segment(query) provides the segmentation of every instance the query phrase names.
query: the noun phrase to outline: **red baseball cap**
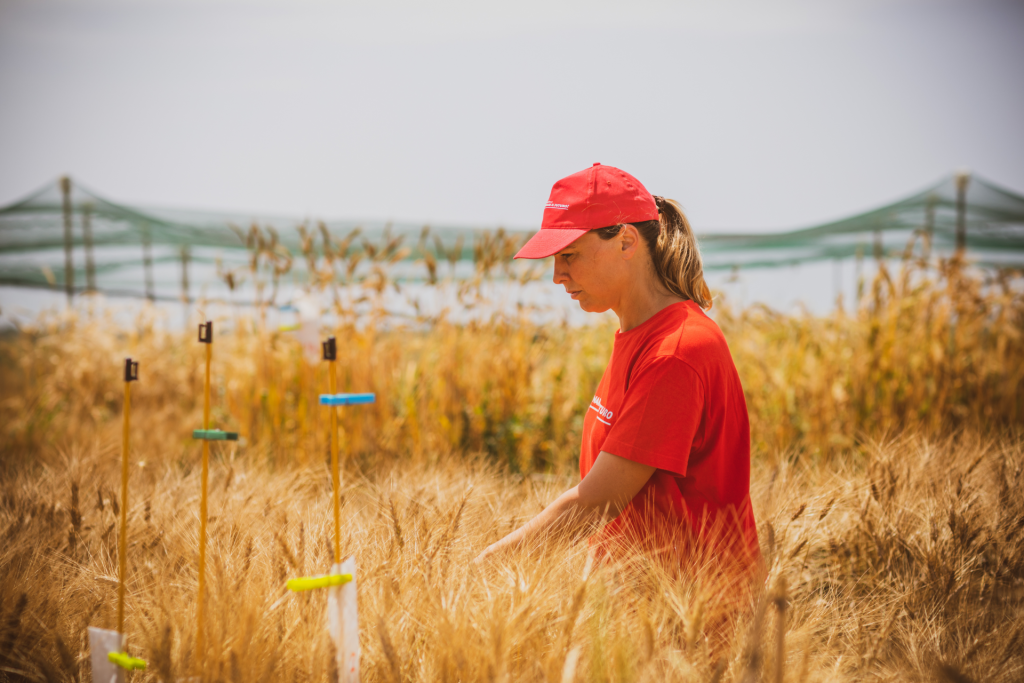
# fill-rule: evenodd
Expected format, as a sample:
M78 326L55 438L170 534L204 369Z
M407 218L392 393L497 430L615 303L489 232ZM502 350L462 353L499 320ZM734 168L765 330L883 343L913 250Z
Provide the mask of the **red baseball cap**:
M589 168L561 179L554 184L544 211L541 229L521 248L514 258L540 259L556 254L588 231L626 223L632 223L658 219L658 210L654 198L638 180L620 169L595 163Z

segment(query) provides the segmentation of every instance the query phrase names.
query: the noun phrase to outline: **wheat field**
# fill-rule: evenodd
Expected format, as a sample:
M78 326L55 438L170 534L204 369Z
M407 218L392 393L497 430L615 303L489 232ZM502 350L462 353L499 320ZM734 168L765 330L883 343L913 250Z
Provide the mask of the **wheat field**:
M558 537L477 568L470 559L574 483L582 417L610 351L612 327L537 326L525 314L456 325L439 318L410 331L384 326L339 326L339 391L376 391L376 405L343 409L342 551L358 559L363 681L1016 681L1024 677L1024 439L1022 419L1024 297L1019 273L974 271L955 260L880 270L858 301L828 316L786 315L763 308L732 310L720 301L715 314L733 352L747 396L753 437L752 496L766 567L747 600L723 602L708 565L672 575L656 565L589 563L585 544ZM215 322L213 426L240 431L243 441L215 446L211 465L209 567L205 648L195 651L199 470L199 448L190 437L201 421L202 350L191 334L161 332L146 315L127 328L104 319L68 313L46 316L0 341L0 681L89 681L86 626L115 627L122 358L139 359L141 380L133 389L126 632L130 652L150 662L134 681L326 681L332 675L322 595L287 593L285 579L329 567L332 530L325 410L315 403L327 384L323 364L306 362L295 339L243 316Z

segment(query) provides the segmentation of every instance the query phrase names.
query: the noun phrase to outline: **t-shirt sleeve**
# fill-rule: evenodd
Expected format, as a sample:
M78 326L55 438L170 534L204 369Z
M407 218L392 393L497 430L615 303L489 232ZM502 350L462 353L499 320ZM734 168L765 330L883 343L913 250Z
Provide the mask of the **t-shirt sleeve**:
M702 418L705 398L703 384L695 371L686 363L676 357L661 357L636 368L632 376L621 407L613 417L612 425L600 450L685 477L691 447Z

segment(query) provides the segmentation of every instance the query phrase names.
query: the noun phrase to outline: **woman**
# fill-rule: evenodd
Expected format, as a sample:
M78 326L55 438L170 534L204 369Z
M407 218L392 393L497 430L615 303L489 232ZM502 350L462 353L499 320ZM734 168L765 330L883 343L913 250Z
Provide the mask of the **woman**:
M738 374L720 328L704 313L712 304L695 238L685 217L676 202L651 195L638 180L617 168L596 164L553 185L540 229L517 254L515 258L555 258L554 278L586 312L614 311L619 320L612 356L585 417L580 459L581 483L564 493L528 523L482 551L476 562L549 533L587 529L603 521L608 522L590 541L598 553L616 555L627 551L657 556L675 565L712 559L752 570L761 558L749 494L750 449L748 415Z

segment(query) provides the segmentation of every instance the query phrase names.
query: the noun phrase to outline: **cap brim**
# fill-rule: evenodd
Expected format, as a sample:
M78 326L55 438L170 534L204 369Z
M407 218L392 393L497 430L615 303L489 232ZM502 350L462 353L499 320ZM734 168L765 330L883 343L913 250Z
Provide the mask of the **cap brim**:
M539 259L552 256L568 246L577 239L587 233L590 229L570 228L540 229L534 236L529 239L513 258Z

